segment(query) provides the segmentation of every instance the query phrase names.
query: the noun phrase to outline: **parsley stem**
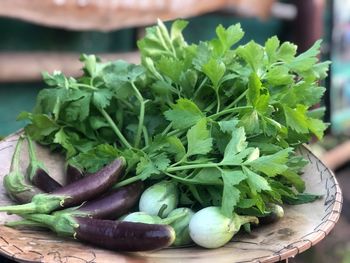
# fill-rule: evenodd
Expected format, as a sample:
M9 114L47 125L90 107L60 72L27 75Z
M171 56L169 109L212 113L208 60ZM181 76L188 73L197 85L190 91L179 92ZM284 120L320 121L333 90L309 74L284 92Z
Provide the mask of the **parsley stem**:
M170 136L180 134L182 133L182 131L178 129L177 129L175 130L174 130L168 133L167 136Z
M147 129L144 125L142 129L144 140L145 146L146 148L149 144L149 137Z
M79 87L87 88L93 90L98 90L98 89L90 85L79 83L74 84L77 85Z
M185 165L174 167L169 167L163 172L172 172L186 170L202 168L217 168L220 166L240 166L236 164L229 165L231 164L223 163L203 163L201 164L193 164Z
M241 99L245 97L248 91L249 90L245 90L244 92L231 103L226 107L224 108L227 109L231 108L238 103Z
M144 121L145 109L145 105L147 101L147 100L145 101L139 91L135 85L133 81L130 81L131 85L135 92L137 99L139 100L140 106L139 121L136 135L134 144L136 148L138 147L141 139L143 125Z
M165 135L169 132L172 127L172 122L170 122L166 128L165 128L161 134L164 136Z
M250 106L242 106L240 107L230 108L219 112L214 114L210 116L209 117L209 118L214 119L220 116L231 113L237 112L241 110L247 109L251 109L254 107Z
M109 115L103 108L99 108L99 110L101 113L105 118L117 136L120 140L128 149L132 149L132 146L130 144L123 135L115 123Z
M170 172L186 170L192 169L203 168L210 168L217 167L221 164L215 163L204 163L202 164L195 164L185 165L174 167L170 167L166 169L166 172Z
M220 99L219 92L217 91L215 92L216 96L217 102L216 114L218 114L220 110Z
M199 92L204 85L208 79L208 77L205 77L199 86L196 90L192 98L193 101L197 96L199 93Z
M112 188L114 189L119 188L123 186L125 186L140 180L142 179L140 175L136 175L136 176L131 177L122 181L121 181L113 186Z

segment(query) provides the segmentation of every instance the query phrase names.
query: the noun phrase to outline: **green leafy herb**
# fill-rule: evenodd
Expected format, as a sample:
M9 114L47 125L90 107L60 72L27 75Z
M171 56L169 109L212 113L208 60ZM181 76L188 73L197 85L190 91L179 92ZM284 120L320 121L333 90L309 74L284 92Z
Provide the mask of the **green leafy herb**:
M321 119L322 110L315 110L314 106L320 102L325 90L320 84L327 75L329 62L318 62L321 42L317 41L308 51L297 55L297 46L288 42L281 43L277 37L270 37L263 46L253 41L239 45L244 33L239 24L226 28L220 25L216 28L216 38L188 45L182 33L188 24L185 20L177 20L169 28L159 20L157 25L147 28L145 37L138 42L142 64L136 65L123 61L102 62L94 55L82 55L83 72L80 78L69 77L59 72L43 73L43 78L48 87L39 93L34 111L21 113L17 119L29 121L24 130L31 138L56 150L61 150L67 158L89 172L94 172L117 156L123 156L127 162L126 173L116 187L129 184L138 180L154 181L166 179L175 181L181 193L179 202L184 205L200 206L221 205L222 211L227 217L236 212L252 215L264 215L266 204L286 202L292 204L310 202L317 199L317 195L303 194L305 183L300 175L307 162L295 153L296 148L314 136L321 139L327 126Z

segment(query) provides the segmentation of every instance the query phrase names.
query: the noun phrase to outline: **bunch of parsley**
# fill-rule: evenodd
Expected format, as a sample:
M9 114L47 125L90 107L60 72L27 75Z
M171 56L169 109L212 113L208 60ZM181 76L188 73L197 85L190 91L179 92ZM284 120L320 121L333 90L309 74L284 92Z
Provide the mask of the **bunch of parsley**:
M302 157L295 155L294 150L301 144L309 141L312 136L322 138L326 125L321 121L322 109L313 110L312 106L320 102L325 89L319 86L320 80L326 78L329 62L318 62L320 40L307 51L297 56L297 47L290 42L280 43L277 37L272 37L262 46L252 41L244 45L237 45L244 34L239 24L225 28L220 25L216 28L216 38L209 41L188 45L181 32L187 25L186 21L178 20L173 23L169 31L160 20L156 26L147 29L145 37L138 42L142 62L140 66L121 61L102 63L93 55L82 55L84 75L79 78L68 77L59 72L43 74L44 80L51 87L40 91L34 111L21 113L19 118L30 120L24 131L40 143L50 146L52 150L63 150L68 161L80 166L91 173L118 156L125 156L128 165L124 179L117 185L122 186L138 180L157 181L165 178L176 181L181 194L180 205L199 206L220 205L224 213L229 215L234 211L245 214L263 215L267 203L294 203L313 200L314 196L302 194L306 186L300 175L306 162Z

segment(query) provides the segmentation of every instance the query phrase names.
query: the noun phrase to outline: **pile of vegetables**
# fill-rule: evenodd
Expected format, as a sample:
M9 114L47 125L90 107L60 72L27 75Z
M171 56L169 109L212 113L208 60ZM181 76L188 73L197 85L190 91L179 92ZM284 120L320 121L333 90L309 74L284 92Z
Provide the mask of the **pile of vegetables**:
M321 42L317 41L307 52L297 55L297 46L288 42L280 43L277 37L270 37L263 46L253 41L243 45L238 44L244 34L239 24L225 28L219 24L214 39L189 45L181 34L188 22L177 19L169 29L159 20L157 25L147 29L145 37L138 42L142 64L137 66L123 61L101 62L95 55L81 55L84 75L78 78L69 77L59 72L42 74L48 88L40 91L34 111L21 113L18 119L29 121L24 130L27 137L64 154L67 168L67 186L43 190L51 193L37 193L25 204L0 208L0 210L22 215L25 220L8 225L45 225L60 234L64 233L86 241L98 233L102 236L99 245L114 249L141 250L148 231L163 233L158 238L159 247L148 247L143 250L160 248L171 244L186 245L192 242L204 247L213 248L226 244L242 225L249 232L251 223L255 224L269 217L283 216L282 204L298 204L313 201L320 196L304 193L305 184L301 176L303 167L308 163L303 157L295 154L297 148L314 137L321 139L327 126L322 120L324 108L312 107L319 103L325 90L319 82L327 76L329 62L318 62ZM114 216L94 216L94 212L83 210L98 198L106 198L111 191L120 191L141 182L145 187L145 192L126 190L133 200L126 210L122 204L124 215L117 222L107 218L117 218L123 214L115 210ZM3 180L10 197L15 195ZM141 194L138 207L132 209Z

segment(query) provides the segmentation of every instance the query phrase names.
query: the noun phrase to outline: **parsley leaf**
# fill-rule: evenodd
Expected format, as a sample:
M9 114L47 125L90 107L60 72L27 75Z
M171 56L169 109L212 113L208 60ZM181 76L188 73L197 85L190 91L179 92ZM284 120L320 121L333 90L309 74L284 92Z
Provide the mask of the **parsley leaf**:
M188 130L187 135L188 144L187 147L187 151L186 156L189 157L195 155L201 154L203 155L209 153L212 149L213 142L208 129L207 128L207 122L205 118L204 118L200 120L195 125Z

